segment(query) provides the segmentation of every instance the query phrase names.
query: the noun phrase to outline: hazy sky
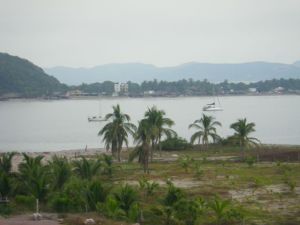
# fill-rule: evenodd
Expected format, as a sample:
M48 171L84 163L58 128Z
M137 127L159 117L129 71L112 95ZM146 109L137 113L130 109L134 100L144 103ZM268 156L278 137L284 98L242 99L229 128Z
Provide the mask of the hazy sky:
M300 59L300 0L0 0L0 52L6 52L26 58L41 66L46 67L61 65L76 67L87 66L116 62L138 62L149 63L161 66L174 65L192 61L207 62L226 62L266 61L290 63Z

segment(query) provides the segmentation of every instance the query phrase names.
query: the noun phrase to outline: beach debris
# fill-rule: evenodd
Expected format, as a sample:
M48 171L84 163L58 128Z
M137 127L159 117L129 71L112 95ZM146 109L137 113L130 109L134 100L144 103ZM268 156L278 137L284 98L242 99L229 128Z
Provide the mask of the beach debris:
M96 224L94 219L90 218L89 218L85 220L84 224L88 225L92 225Z
M42 215L39 213L33 213L33 219L37 221L37 220L41 220L42 219Z

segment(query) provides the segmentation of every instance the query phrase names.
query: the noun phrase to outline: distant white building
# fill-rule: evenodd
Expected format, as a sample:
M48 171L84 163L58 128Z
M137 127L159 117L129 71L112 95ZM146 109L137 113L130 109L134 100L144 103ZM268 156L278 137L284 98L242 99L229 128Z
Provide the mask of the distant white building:
M249 90L248 88L249 92L253 93L257 92L257 89L255 88L249 88Z
M119 93L121 89L120 83L115 83L114 86L114 91L115 93Z
M128 93L128 84L126 83L115 83L114 86L114 96L118 96L120 92L121 93Z

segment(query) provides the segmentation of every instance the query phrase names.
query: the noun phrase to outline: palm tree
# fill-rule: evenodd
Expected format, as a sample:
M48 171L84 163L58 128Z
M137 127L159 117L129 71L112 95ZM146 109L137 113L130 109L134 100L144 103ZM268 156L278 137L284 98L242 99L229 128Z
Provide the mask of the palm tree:
M46 166L42 165L42 162L43 156L30 157L30 156L24 153L23 154L24 162L20 163L19 166L20 180L26 190L36 198L36 212L39 213L39 201L44 199L45 195L46 196L48 184L48 174Z
M127 183L126 185L121 187L118 192L114 193L114 196L119 205L119 206L126 214L128 216L130 208L131 208L133 204L137 201L137 197L136 190L135 190L130 186Z
M12 164L12 159L16 153L15 152L12 152L8 153L4 153L1 155L0 162L0 171L4 173L9 174L11 172Z
M171 137L176 135L176 132L169 128L175 124L174 121L169 118L163 117L167 114L162 110L158 110L154 105L152 108L148 108L148 109L145 114L145 117L149 122L151 126L151 133L152 131L151 138L151 162L153 158L153 151L158 145L158 148L161 154L161 139L163 135L168 136L166 137Z
M247 123L247 121L245 117L244 119L240 119L236 122L232 124L231 124L230 128L234 130L235 132L233 136L231 138L236 141L237 141L239 145L242 152L242 156L244 159L244 148L249 146L254 145L256 146L259 141L258 139L253 137L249 137L250 134L254 132L255 132L255 123L251 122L252 123Z
M189 125L189 129L192 128L194 128L198 130L198 131L194 133L191 137L191 141L192 145L198 138L198 143L199 145L202 139L202 144L208 148L209 140L210 136L212 138L214 142L220 138L219 134L218 136L216 130L216 126L221 126L221 123L217 121L216 121L214 117L203 114L202 116L203 117L199 119L194 121L195 122Z
M87 160L85 157L81 156L81 159L73 162L74 167L74 171L80 178L89 180L93 178L100 170L101 164L100 160Z
M216 197L207 205L211 208L215 215L217 224L222 224L226 218L228 214L228 211L231 206L230 201L228 200L223 200L218 197Z
M52 180L51 182L53 190L61 190L66 182L68 181L71 176L71 168L67 158L65 157L59 157L55 155L49 163L49 167L50 171Z
M149 173L149 166L148 168L151 143L150 145L152 132L151 129L151 125L147 119L142 119L139 123L135 136L135 141L137 145L137 146L134 150L130 155L129 157L129 161L131 161L135 158L138 157L138 161L143 165L144 171L145 173Z
M134 133L136 129L135 125L129 122L131 117L127 114L122 113L119 104L115 105L117 106L113 106L113 113L110 113L105 116L106 121L107 120L111 120L99 131L98 135L103 137L103 141L105 142L106 148L106 150L111 149L113 155L116 156L116 154L119 162L120 160L120 153L122 149L122 147L124 143L128 146L128 133L132 135L134 135Z
M11 171L12 167L12 159L15 154L15 153L11 152L13 153L3 153L0 158L0 196L2 200L7 201L8 201L8 196L11 190L11 179L12 175Z

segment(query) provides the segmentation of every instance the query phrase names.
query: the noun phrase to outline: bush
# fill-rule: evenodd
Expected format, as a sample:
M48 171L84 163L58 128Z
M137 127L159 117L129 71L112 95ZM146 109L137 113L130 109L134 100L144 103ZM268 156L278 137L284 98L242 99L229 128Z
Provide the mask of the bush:
M9 204L0 204L0 215L3 216L7 216L11 214L12 213L12 209Z
M57 193L52 196L51 196L49 204L50 204L50 206L55 212L62 213L68 212L70 209L70 203L69 199L65 194L61 193Z
M119 204L117 200L112 196L108 196L105 202L106 203L102 203L98 202L96 205L97 212L101 213L110 218L115 219L121 219L125 217L125 212L121 209Z
M162 150L168 151L185 150L191 148L192 146L186 139L176 136L175 137L171 137L161 142L162 148Z
M15 197L15 201L17 205L20 205L26 208L31 210L35 208L35 201L36 201L34 197L32 196L18 195Z
M250 156L246 158L245 161L248 166L248 167L252 167L254 164L255 162L256 164L256 158L252 156Z
M168 191L163 201L164 205L167 206L173 206L175 204L184 197L184 195L181 189L174 186L175 185L171 182L167 182L168 187Z

